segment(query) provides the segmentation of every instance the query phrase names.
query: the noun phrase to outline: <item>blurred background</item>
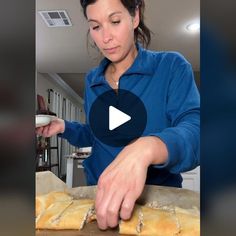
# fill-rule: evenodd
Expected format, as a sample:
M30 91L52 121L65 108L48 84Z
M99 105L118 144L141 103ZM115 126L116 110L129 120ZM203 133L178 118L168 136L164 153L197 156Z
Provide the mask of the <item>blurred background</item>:
M60 70L44 70L37 66L35 48L39 52L35 35L39 21L44 22L39 17L37 10L45 10L43 6L39 8L38 4L44 1L20 0L0 1L1 12L0 17L1 34L0 41L0 121L0 139L1 162L0 169L0 185L1 189L0 200L1 211L0 216L0 235L34 235L34 187L36 146L34 129L35 125L35 120L34 116L37 109L37 94L39 73L43 75L51 73L62 74L86 73L87 67L81 72ZM235 170L236 162L235 142L236 98L235 94L236 82L236 70L235 51L236 33L234 25L235 20L235 1L231 0L220 1L214 0L203 0L201 4L201 54L200 58L201 64L201 208L202 235L235 235L235 224L236 174ZM183 15L178 12L178 7L181 1L167 1L171 5L165 15L165 20L174 16L173 12ZM184 1L183 10L192 9L188 3L200 5L198 1ZM178 48L162 48L169 50L179 50L192 63L191 58ZM78 13L77 17L82 14L79 8L79 1L71 1L67 0L66 3L73 2L77 4ZM66 6L55 9L53 4L50 10L65 10ZM43 96L47 95L44 89L38 91ZM158 39L160 32L157 27L155 35ZM157 2L155 1L147 0L147 10L150 6L148 2ZM60 33L54 42L60 42ZM52 4L61 2L60 1L46 1ZM159 22L154 23L153 32ZM83 46L86 50L86 42L84 38ZM172 36L173 30L166 29ZM159 7L150 10L157 12ZM91 57L92 63L97 64L92 61L98 58ZM74 90L81 86L72 86ZM69 39L67 44L68 48L71 43ZM155 14L156 20L160 14ZM78 34L80 34L80 27L78 27ZM71 12L67 12L71 18ZM70 19L74 25L74 19ZM60 51L59 45L56 50ZM149 20L147 15L147 24ZM79 51L75 50L75 54Z

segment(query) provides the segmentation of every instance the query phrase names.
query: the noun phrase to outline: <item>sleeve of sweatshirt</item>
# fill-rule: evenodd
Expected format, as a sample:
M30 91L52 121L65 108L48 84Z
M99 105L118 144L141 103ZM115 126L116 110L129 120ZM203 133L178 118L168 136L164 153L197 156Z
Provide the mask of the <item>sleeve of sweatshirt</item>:
M78 122L70 122L65 120L65 129L64 133L60 134L59 137L66 139L71 145L79 147L85 147L92 146L93 144L93 136L90 129L89 125L85 124L82 124Z
M191 170L198 166L200 163L200 98L198 90L195 83L191 65L181 56L177 56L177 57L172 65L168 91L166 100L167 102L167 106L166 114L171 123L170 127L166 128L159 132L150 134L150 135L158 137L166 144L168 151L168 161L162 165L153 165L157 168L167 168L172 173L179 173Z

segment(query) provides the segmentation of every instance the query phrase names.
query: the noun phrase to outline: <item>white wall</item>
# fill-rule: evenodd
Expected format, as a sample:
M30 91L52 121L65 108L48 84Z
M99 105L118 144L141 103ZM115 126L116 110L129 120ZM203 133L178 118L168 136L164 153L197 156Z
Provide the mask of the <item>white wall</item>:
M38 94L44 97L45 101L46 102L47 102L48 94L48 89L52 89L58 92L64 96L66 98L67 98L76 105L80 107L81 108L83 112L82 111L81 121L84 122L85 122L85 115L83 107L83 104L82 104L75 99L70 93L61 87L56 83L53 80L48 74L43 74L38 72L36 78L36 95Z

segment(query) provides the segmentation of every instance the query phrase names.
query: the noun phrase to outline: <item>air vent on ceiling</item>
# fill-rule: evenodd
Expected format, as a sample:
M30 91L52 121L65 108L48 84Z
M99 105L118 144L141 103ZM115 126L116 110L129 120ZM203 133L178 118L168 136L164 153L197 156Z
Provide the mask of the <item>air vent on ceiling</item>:
M54 10L50 11L39 11L39 13L48 27L63 27L72 26L71 22L68 16L68 15L65 10Z

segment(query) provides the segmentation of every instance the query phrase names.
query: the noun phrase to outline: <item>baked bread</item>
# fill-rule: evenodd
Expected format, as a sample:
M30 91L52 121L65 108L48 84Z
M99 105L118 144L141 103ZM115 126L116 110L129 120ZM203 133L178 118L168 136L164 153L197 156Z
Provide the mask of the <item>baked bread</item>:
M72 197L68 194L65 192L58 192L54 191L47 194L41 195L36 196L35 208L36 210L35 214L36 218L53 203L57 201L65 201L72 200Z
M125 220L121 220L119 224L119 233L121 234L136 235L136 234L141 232L142 222L142 217L141 206L139 205L135 205L132 215L132 216L129 220L123 221Z
M180 225L180 235L183 236L199 236L200 234L200 217L199 212L195 210L195 212L190 210L186 210L181 208L175 207L175 213Z
M186 236L200 236L200 220L199 211L187 210L177 207L166 206L158 208L153 208L146 206L140 206L136 205L134 209L133 214L130 220L126 221L121 220L119 226L119 233L122 234L142 235L146 235L153 236L151 235L160 236L171 236L175 235Z
M179 235L177 234L181 231L180 230L179 224L175 216L174 212L161 209L153 209L148 207L136 206L136 209L130 220L126 221L121 221L119 227L119 233L122 234L144 235L148 235L163 236L163 235L168 236Z
M150 203L149 205L143 206L136 204L133 211L131 219L126 221L121 220L119 224L119 233L122 234L152 236L152 235L159 236L171 236L175 235L186 236L200 236L200 215L198 210L194 209L188 210L173 206L159 206L155 203ZM68 194L64 192L50 192L50 193L36 197L36 229L40 229L63 230L67 229L76 230L80 230L84 227L85 223L88 223L96 219L94 200L88 199L83 199L75 200Z
M85 199L81 199L79 200L63 201L59 201L54 203L42 213L42 215L36 221L36 229L52 229L57 230L68 229L81 230L86 222L89 222L95 219L94 214L94 202L93 200Z
M61 215L66 209L68 207L72 204L72 201L58 201L60 202L55 202L50 205L45 211L40 214L38 218L36 218L36 229L45 229L52 228L52 226L51 225L55 223Z

